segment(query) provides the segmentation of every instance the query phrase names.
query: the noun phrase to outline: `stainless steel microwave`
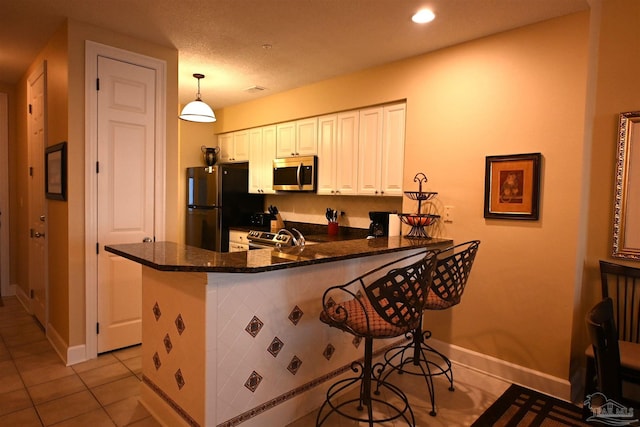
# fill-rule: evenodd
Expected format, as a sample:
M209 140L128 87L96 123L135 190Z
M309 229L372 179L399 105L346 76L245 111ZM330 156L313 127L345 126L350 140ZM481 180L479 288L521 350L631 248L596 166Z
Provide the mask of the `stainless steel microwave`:
M273 189L277 191L316 191L317 160L317 156L294 156L296 157L278 158L273 160Z

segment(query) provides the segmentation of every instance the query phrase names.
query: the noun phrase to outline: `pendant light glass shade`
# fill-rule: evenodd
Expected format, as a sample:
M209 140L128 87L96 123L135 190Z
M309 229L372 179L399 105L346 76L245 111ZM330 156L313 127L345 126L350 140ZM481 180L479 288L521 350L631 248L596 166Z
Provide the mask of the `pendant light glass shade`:
M196 100L188 103L183 109L179 117L180 119L193 122L209 123L217 121L215 115L212 109L206 103L201 100L200 91L200 79L206 77L202 74L195 74L193 75L198 81L198 90Z

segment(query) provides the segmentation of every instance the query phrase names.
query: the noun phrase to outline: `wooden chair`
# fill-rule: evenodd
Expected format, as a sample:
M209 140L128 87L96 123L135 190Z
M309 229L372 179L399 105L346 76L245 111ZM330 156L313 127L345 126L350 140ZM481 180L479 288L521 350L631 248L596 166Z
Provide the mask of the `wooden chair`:
M431 337L431 331L422 331L422 318L416 328L412 330L408 336L412 341L404 345L395 347L387 351L384 356L385 362L384 368L391 367L384 376L385 379L393 372L424 377L426 382L432 408L429 415L436 416L434 383L433 378L437 376L444 375L449 382L449 390L454 391L452 365L448 357L426 343L427 339ZM481 241L475 240L459 244L439 252L437 256L437 264L434 271L432 284L424 310L445 310L459 304L464 291Z
M620 365L619 374L622 380L640 384L640 268L621 265L600 260L601 290L603 299L611 299L612 316L617 336L617 345L619 353ZM596 390L597 365L594 355L594 345L589 345L585 352L586 360L585 397L591 394Z
M418 326L431 284L432 274L436 264L436 252L428 251L403 257L372 270L346 284L332 287L325 291L322 301L323 309L320 316L322 322L358 337L364 338L364 362L354 361L350 367L357 376L341 380L330 386L327 392L326 398L317 415L316 426L321 426L333 412L352 420L371 426L375 423L384 423L401 418L410 426L415 426L415 418L405 394L396 386L381 379L381 364L372 365L374 339L401 337ZM384 398L375 397L372 393L372 380L377 384L376 391L381 387L389 393ZM359 383L359 395L354 398L344 397L345 393ZM401 403L395 403L388 396L397 397ZM366 405L366 413L362 412ZM410 261L418 257L417 261Z
M637 403L625 398L623 391L622 369L618 333L615 322L614 303L612 299L607 297L595 305L588 313L586 319L586 324L594 356L594 361L596 376L596 388L585 396L583 410L585 421L599 421L606 420L608 425L632 425L631 421L638 421L634 414L637 409Z

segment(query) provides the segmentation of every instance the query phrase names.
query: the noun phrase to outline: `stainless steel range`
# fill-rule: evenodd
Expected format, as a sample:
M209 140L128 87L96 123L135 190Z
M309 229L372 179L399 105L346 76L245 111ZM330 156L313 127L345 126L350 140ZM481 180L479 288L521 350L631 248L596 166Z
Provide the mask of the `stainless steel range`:
M293 239L291 235L280 233L275 233L264 231L259 231L253 230L248 232L247 238L249 245L249 249L260 249L267 248L272 249L278 247L293 246Z

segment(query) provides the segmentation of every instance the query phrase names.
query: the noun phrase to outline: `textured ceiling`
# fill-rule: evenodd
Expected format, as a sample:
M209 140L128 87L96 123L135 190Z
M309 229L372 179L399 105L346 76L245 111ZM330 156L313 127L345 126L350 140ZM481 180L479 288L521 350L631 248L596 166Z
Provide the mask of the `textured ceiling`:
M179 52L179 95L182 104L195 98L196 86L192 73L204 73L206 77L201 83L202 98L215 109L301 86L335 76L423 53L532 23L588 9L587 0L0 0L0 82L16 83L51 35L68 18L83 22L162 45L175 47ZM421 26L410 22L411 15L422 7L430 7L437 16L432 23ZM252 86L265 87L264 91L245 91ZM262 47L266 44L272 45L269 50Z

